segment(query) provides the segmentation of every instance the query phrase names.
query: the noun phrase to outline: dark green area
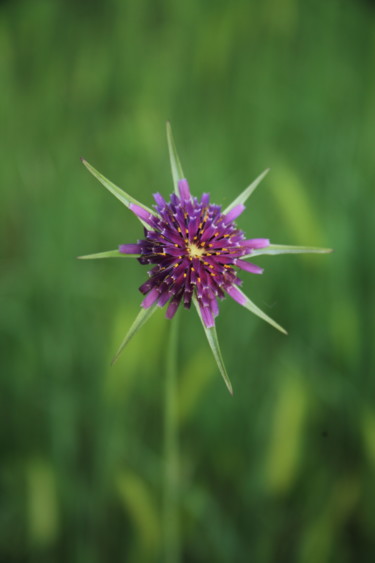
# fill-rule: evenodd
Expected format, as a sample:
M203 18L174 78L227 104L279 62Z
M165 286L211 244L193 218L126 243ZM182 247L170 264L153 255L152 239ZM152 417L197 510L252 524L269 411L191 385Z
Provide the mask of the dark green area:
M273 243L330 246L336 250L333 255L261 257L256 261L266 268L263 276L243 275L245 290L257 304L290 331L286 338L227 298L222 305L217 327L223 354L235 391L230 397L212 358L195 311L183 311L180 320L181 506L183 562L325 563L372 562L375 557L375 444L374 279L375 5L371 2L349 0L179 1L166 0L89 2L26 0L0 3L0 228L1 232L0 313L0 561L6 563L98 563L107 562L148 563L161 561L161 491L163 460L163 389L168 323L160 311L131 343L115 367L108 364L137 312L141 296L137 289L147 273L134 259L77 262L76 255L110 250L141 237L142 231L135 217L101 187L79 162L80 155L136 198L151 206L151 193L172 191L164 123L170 118L181 160L194 194L209 190L214 201L226 205L268 165L272 170L251 198L239 224L250 237L270 237Z

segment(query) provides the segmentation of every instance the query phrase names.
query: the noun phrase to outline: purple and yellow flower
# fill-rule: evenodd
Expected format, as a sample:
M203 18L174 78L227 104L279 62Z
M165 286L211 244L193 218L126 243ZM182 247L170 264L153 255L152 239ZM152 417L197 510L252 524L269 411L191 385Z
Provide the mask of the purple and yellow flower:
M144 226L144 237L133 244L121 244L117 250L80 257L87 258L124 257L129 256L137 257L140 264L149 266L148 278L139 289L145 297L141 303L141 310L117 352L115 360L132 337L158 307L166 307L166 317L171 319L181 304L188 310L193 302L201 320L216 361L230 392L232 387L223 362L216 334L215 319L219 312L218 301L229 295L232 299L286 334L285 330L257 307L240 289L242 282L238 274L242 271L260 275L264 270L247 259L263 254L300 253L326 253L332 250L323 248L274 245L266 238L246 238L244 232L237 227L236 220L246 208L244 204L268 171L264 171L249 187L224 210L218 205L210 203L210 195L204 192L200 198L192 196L177 154L170 127L167 123L167 135L174 185L174 191L167 202L159 192L153 195L155 203L152 209L140 203L105 178L86 161L82 159L85 166L103 185L135 214Z
M140 305L146 309L157 303L160 308L167 304L166 317L170 319L174 316L180 304L189 309L195 295L203 321L207 328L213 327L215 318L219 313L218 299L223 299L227 294L243 305L246 300L238 288L242 283L237 274L237 269L261 275L263 269L241 258L250 254L253 250L269 246L269 239L245 239L244 233L236 227L235 220L245 209L243 204L236 205L228 212L222 213L220 206L209 204L209 193L204 193L200 200L191 196L187 179L178 180L179 195L172 194L168 203L158 192L154 196L157 215L151 214L135 204L130 204L130 209L149 226L145 231L145 239L139 240L137 244L124 244L119 247L119 252L126 254L140 254L138 259L141 264L154 266L148 272L149 278L139 289L146 296Z

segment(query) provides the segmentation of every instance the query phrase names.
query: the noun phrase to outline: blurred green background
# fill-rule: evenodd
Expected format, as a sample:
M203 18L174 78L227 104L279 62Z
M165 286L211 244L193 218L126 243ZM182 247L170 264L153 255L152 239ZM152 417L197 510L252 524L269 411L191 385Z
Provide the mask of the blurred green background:
M92 178L78 160L81 155L114 182L150 206L152 192L170 193L172 187L165 134L165 120L171 120L178 150L193 192L211 191L213 202L227 204L269 165L271 172L252 197L239 223L249 237L270 237L273 243L329 246L335 249L334 255L261 257L256 262L265 267L264 276L243 275L245 290L257 304L290 331L286 338L230 300L223 302L217 326L223 354L235 390L230 397L215 365L196 313L182 311L179 356L181 523L184 562L282 562L319 563L375 560L375 464L374 267L375 5L368 0L279 0L218 2L160 0L89 2L27 0L0 2L0 123L1 229L0 562L39 562L98 563L112 561L139 563L162 562L161 512L163 463L164 365L169 324L160 311L133 341L114 368L109 362L138 310L146 269L133 260L76 261L75 256L117 248L117 244L134 242L142 235L137 219Z

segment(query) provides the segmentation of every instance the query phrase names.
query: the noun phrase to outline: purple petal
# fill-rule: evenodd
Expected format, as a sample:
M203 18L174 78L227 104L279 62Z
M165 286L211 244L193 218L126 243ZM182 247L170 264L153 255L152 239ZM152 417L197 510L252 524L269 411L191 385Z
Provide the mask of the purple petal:
M141 245L137 244L123 244L118 247L119 248L119 252L125 254L140 254L141 252Z
M216 298L215 298L211 300L211 309L213 316L214 317L218 316L219 312L219 309L218 304Z
M131 203L129 207L130 210L139 218L147 223L151 226L153 227L154 225L154 221L153 223L154 218L153 215L143 208L135 204Z
M250 248L254 249L258 249L266 247L270 245L270 240L268 239L263 238L260 238L256 239L249 239L241 242L241 245Z
M242 204L240 204L236 206L230 211L225 215L224 214L223 219L224 223L229 223L233 221L245 210L245 206Z
M173 297L167 308L166 314L166 318L171 319L172 319L176 312L179 306L183 293L181 292L180 291L179 295Z
M143 301L142 300L141 306L146 309L148 308L158 299L159 295L159 291L155 288L153 288L147 295Z
M182 179L178 181L178 187L180 194L181 198L184 200L189 200L191 197L190 191L188 183L186 179Z
M165 200L160 193L157 193L153 194L154 199L156 203L159 207L164 208L166 204L166 202Z
M204 323L207 328L211 328L215 326L215 324L212 313L209 307L205 306L204 307L200 301L198 301L202 318Z
M172 319L178 309L179 303L173 300L172 300L169 304L167 308L166 315L165 315L167 319Z
M162 293L161 293L158 301L158 305L159 307L163 307L168 301L171 297L171 293L167 290Z
M148 279L147 281L142 284L139 288L139 290L142 294L146 295L152 288L153 285L152 280Z
M236 259L235 261L234 259L234 264L243 270L254 274L262 274L264 270L260 267L257 265L247 262L243 260Z
M227 293L236 301L241 305L245 305L247 301L246 297L234 286L233 285L226 288Z
M184 295L184 306L187 310L188 309L190 308L192 299L193 291L187 290L185 290Z
M203 207L204 207L208 206L210 198L210 194L208 193L203 193L201 199L201 203Z
M174 193L173 192L170 196L170 200L171 202L174 206L178 206L180 201L178 196Z

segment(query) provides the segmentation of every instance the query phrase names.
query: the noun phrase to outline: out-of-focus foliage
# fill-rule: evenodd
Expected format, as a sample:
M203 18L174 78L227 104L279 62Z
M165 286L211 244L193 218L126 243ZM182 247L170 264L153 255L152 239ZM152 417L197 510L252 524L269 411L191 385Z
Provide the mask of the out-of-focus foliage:
M165 350L168 322L159 311L140 332L114 367L109 362L136 314L146 270L133 260L78 262L74 256L112 249L120 243L135 242L143 233L135 218L87 173L79 160L80 155L135 197L150 206L152 191L172 191L164 123L171 120L179 153L193 192L211 191L213 200L225 206L268 165L272 170L253 196L239 222L249 237L270 237L273 243L332 246L334 255L261 257L256 261L266 268L263 276L245 276L245 290L259 306L289 330L287 338L227 299L222 305L217 329L235 395L228 394L213 360L195 311L182 312L180 349L181 511L184 561L322 563L374 560L375 495L374 480L375 461L374 268L375 24L374 3L357 0L278 0L223 2L122 1L92 2L12 1L0 3L0 175L1 179L0 444L0 560L6 562L149 563L161 561L161 508L163 392Z

